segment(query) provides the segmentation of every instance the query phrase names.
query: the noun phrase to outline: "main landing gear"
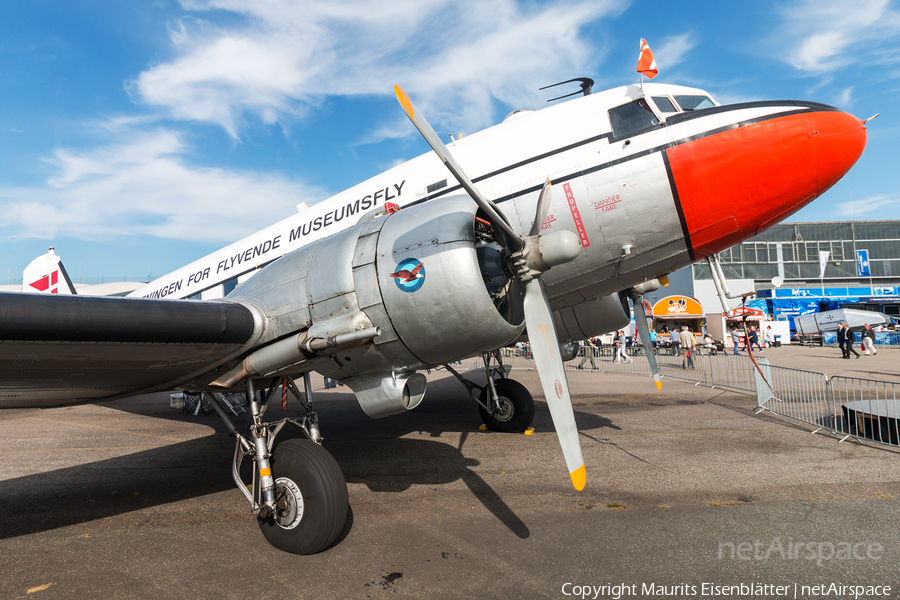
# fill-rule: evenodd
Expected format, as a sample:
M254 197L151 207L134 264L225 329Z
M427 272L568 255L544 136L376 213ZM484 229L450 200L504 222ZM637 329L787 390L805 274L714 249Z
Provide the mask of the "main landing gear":
M248 393L253 421L249 438L240 434L229 416L214 395L205 391L204 395L236 438L232 475L239 489L250 503L263 535L277 549L296 554L312 554L323 551L335 543L345 527L349 509L348 492L344 475L334 458L322 447L317 415L312 408L312 391L308 372L303 377L305 394L300 392L291 377L275 378L261 398L252 381L248 381ZM282 419L271 424L261 421L269 400L278 390L285 399L288 391L301 402L306 412L303 417ZM307 439L294 439L275 444L275 438L286 423L302 430ZM248 486L241 478L240 468L244 460L249 457L255 462L252 481Z
M534 416L534 400L527 388L519 382L507 378L499 350L496 350L482 355L485 365L486 386L480 386L463 377L448 365L444 365L466 388L469 394L477 403L480 416L489 429L500 432L515 433L524 432L532 423ZM480 394L476 397L475 390L480 390ZM496 361L495 365L490 364L492 360Z

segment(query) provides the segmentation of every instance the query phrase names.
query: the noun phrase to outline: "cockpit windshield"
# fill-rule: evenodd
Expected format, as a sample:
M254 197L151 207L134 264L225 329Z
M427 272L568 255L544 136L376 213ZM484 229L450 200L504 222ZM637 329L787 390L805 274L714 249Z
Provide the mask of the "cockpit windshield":
M684 111L690 111L701 110L715 107L715 104L709 97L701 95L676 95L675 99Z
M657 107L661 113L673 113L678 112L678 110L669 98L665 96L653 96L652 98Z

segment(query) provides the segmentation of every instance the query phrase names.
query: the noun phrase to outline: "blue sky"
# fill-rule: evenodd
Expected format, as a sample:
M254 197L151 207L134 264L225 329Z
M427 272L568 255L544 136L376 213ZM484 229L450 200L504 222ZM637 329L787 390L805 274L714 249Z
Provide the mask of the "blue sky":
M31 0L0 5L0 268L16 280L28 262L54 244L74 279L158 276L291 214L300 202L311 204L428 150L395 102L393 84L402 85L439 131L470 133L497 122L514 107L539 108L552 96L542 86L578 76L593 77L596 90L634 82L640 37L647 38L659 65L658 81L703 87L723 103L764 99L809 99L838 106L862 118L881 113L869 126L869 144L861 160L839 184L790 220L900 219L900 6L887 0L694 3L603 1L517 2L510 0L339 0L165 0L122 2Z

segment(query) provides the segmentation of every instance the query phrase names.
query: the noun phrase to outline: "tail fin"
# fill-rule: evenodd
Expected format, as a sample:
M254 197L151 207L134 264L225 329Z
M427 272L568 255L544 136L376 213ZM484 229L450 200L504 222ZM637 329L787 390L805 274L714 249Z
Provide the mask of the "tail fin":
M23 292L59 294L76 294L75 289L60 259L55 253L55 247L50 247L48 253L33 260L23 271Z

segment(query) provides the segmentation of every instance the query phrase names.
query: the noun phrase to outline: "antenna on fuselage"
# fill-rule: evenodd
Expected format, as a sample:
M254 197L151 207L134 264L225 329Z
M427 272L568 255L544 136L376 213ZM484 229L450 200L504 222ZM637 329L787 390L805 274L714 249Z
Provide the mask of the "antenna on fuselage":
M594 81L589 78L576 78L539 88L539 90L542 90L574 82L580 82L581 86L581 90L562 96L548 100L547 102L550 102L564 98L577 95L582 92L584 96L590 95L592 92L592 86L594 85Z

